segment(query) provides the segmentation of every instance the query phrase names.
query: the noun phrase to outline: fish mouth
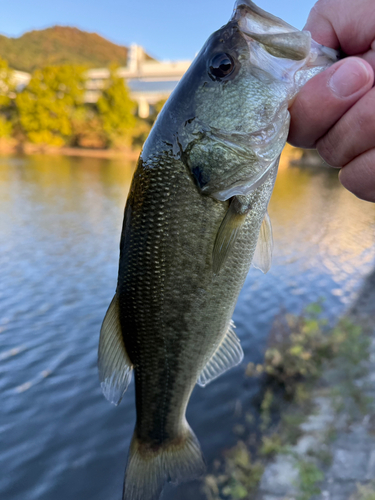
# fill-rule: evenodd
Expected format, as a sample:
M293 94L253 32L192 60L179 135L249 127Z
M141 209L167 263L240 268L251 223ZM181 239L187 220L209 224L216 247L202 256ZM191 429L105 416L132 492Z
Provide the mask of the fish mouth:
M255 3L250 0L236 0L232 16L230 21L236 21L238 24L241 30L258 34L276 34L299 31L295 28L279 18L258 7Z
M309 31L301 31L275 16L260 8L250 0L236 0L233 13L230 21L235 21L249 46L252 64L264 69L278 79L283 81L288 80L288 76L293 76L301 68L327 67L339 60L340 56L336 50L323 46L314 41Z

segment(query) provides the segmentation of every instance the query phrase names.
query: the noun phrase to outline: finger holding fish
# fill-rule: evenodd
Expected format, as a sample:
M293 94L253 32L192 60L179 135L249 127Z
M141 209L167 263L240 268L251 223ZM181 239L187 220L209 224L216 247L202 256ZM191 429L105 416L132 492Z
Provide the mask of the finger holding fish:
M373 0L357 0L354 2L351 0L318 0L312 9L310 13L304 29L310 32L314 40L323 45L338 50L342 50L347 56L356 56L364 54L371 50L371 47L375 39L375 13Z
M373 89L375 64L375 13L372 0L361 0L357 2L346 0L319 0L312 10L305 27L317 41L341 51L350 56L314 78L299 92L290 109L291 115L291 126L288 141L298 147L316 147L319 153L328 164L337 167L342 167L339 177L341 183L358 197L368 201L375 202L375 173L374 152L375 106Z
M330 165L334 167L344 167L361 154L375 147L375 121L374 117L375 105L375 88L372 88L347 111L323 137L317 141L316 147L319 153L325 160Z
M371 202L375 202L375 147L370 150L365 152L353 160L340 170L339 175L339 180L343 186L354 194L359 198Z
M319 140L344 116L346 112L372 88L374 78L372 69L369 64L358 58L354 57L340 61L312 79L302 88L293 101L289 109L291 116L291 123L288 138L288 142L297 147L314 148Z

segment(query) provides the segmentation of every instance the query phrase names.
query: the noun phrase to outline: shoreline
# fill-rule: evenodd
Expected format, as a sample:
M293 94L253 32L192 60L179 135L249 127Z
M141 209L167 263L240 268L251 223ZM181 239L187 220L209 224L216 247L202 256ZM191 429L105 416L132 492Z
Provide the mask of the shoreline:
M72 156L87 157L108 159L121 158L133 161L137 161L141 151L141 149L133 149L129 148L119 149L96 149L68 147L61 147L61 148L45 146L40 146L28 143L20 144L15 141L9 140L0 140L0 156L13 155L49 155Z
M131 149L133 148L113 149L97 149L69 147L59 147L44 146L27 143L21 144L14 140L8 140L0 139L0 156L13 155L40 155L88 157L94 158L113 159L120 158L129 161L137 161L143 148ZM280 171L290 166L301 165L302 149L286 144L284 148L280 159L279 166ZM314 166L323 166L317 164Z

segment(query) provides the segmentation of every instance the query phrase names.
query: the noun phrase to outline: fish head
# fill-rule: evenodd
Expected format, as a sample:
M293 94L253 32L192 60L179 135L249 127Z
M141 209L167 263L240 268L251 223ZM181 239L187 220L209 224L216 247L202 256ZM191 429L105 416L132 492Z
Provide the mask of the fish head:
M170 97L156 123L169 137L164 141L172 146L174 155L185 162L200 192L222 201L236 195L246 195L259 185L276 162L285 144L289 128L289 118L288 105L305 82L337 60L336 52L323 48L312 41L310 33L297 30L280 19L260 9L249 0L237 0L231 20L227 24L211 35Z

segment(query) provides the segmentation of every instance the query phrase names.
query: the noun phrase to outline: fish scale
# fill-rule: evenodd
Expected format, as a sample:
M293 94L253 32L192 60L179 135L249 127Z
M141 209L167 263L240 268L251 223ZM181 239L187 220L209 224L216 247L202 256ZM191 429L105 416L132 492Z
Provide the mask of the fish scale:
M247 273L252 252L255 248L254 239L248 236L255 225L260 226L269 197L260 195L270 187L266 185L254 196L254 206L260 216L251 218L236 245L242 250L233 254L233 266L228 265L224 272L215 277L212 272L212 254L214 237L226 212L226 205L209 198L200 196L184 164L172 158L156 159L145 168L142 162L137 170L131 192L143 194L139 197L130 195L126 209L132 216L130 236L122 242L120 259L128 261L123 273L120 272L117 294L121 305L120 314L122 329L127 332L124 345L135 368L137 411L137 435L161 443L167 435L171 440L176 437L183 423L184 412L187 401L205 364L224 335L233 311L234 301L228 302L228 297L237 297ZM204 298L196 293L197 288L204 291ZM154 227L157 219L163 220L162 225ZM136 253L128 250L130 245L138 249ZM177 176L171 182L170 170ZM196 259L197 254L207 258ZM178 209L179 219L174 215ZM153 289L157 288L158 294L153 293ZM135 296L131 288L136 288ZM197 309L197 298L200 305Z

